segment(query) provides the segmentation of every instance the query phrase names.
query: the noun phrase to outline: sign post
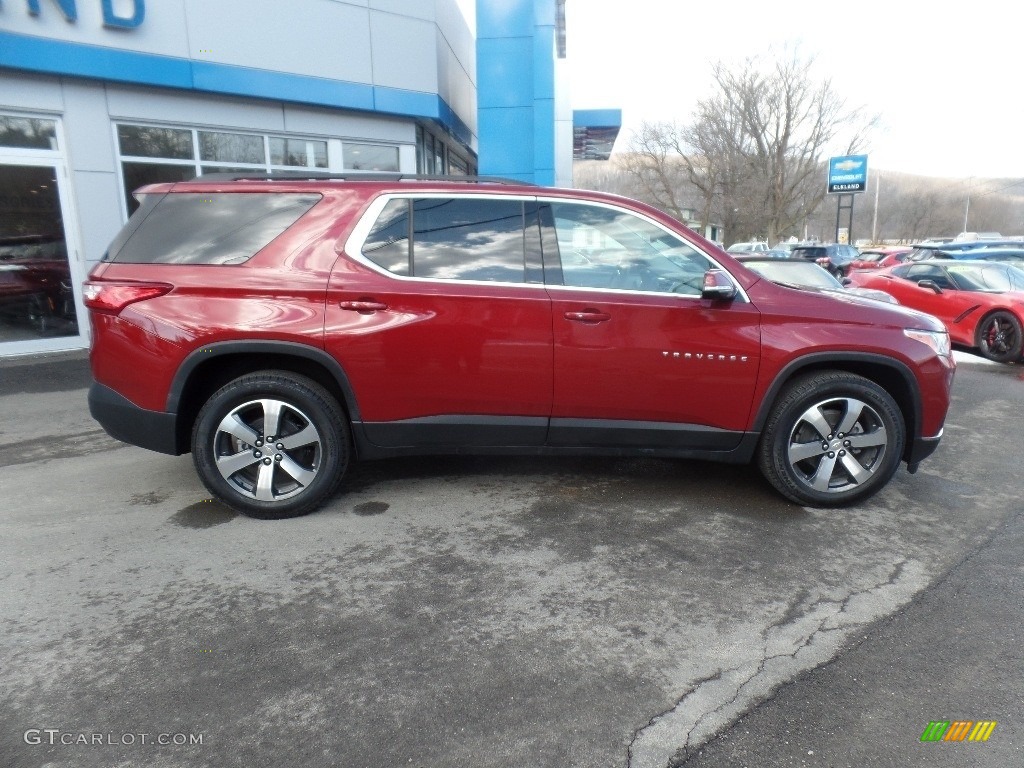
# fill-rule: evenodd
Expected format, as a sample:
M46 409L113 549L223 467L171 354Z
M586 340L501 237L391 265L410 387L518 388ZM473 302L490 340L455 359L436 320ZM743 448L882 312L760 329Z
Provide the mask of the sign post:
M867 185L868 155L849 155L830 158L828 167L827 194L838 194L835 242L847 242L852 240L853 206L855 193L865 192ZM847 227L840 227L842 213L845 209L848 214ZM843 239L839 239L842 233Z

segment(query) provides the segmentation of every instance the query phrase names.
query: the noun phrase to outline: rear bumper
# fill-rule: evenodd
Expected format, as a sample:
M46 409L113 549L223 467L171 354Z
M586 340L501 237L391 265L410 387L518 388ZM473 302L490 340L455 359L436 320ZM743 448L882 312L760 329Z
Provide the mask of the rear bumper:
M95 382L90 387L88 398L90 413L109 435L120 441L165 454L178 455L186 451L179 449L177 438L177 414L143 409L105 385Z

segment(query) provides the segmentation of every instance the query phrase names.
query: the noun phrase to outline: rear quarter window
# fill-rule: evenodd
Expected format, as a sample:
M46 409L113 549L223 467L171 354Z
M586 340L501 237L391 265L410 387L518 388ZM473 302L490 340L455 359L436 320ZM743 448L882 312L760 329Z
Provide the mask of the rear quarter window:
M121 263L238 264L248 260L293 224L321 199L321 195L296 193L171 193L161 196L147 197L111 245L106 260Z
M797 258L810 259L815 259L824 257L827 255L825 247L812 247L810 248L793 248L792 255Z

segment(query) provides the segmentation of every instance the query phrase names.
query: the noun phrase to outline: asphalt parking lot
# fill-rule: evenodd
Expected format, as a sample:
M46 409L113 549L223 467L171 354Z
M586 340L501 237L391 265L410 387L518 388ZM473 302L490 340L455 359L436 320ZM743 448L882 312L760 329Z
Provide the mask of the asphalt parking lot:
M759 706L742 726L797 690L808 713L863 705L844 728L848 737L886 742L876 765L1008 765L1020 763L1021 655L1011 653L992 674L959 681L980 702L995 679L1015 680L1015 697L993 696L991 710L928 714L913 686L944 687L942 674L927 677L929 648L892 640L923 671L915 676L875 674L871 697L840 699L844 680L818 685L813 677L858 654L918 608L1003 538L1022 510L1019 430L1024 384L1021 368L962 359L943 444L913 477L902 470L881 494L853 510L820 510L795 507L774 494L755 469L671 460L443 458L390 461L358 466L344 491L321 512L291 521L261 522L236 515L208 499L187 457L168 457L121 445L100 431L85 407L86 367L81 355L51 361L0 363L0 612L5 630L0 635L0 766L576 766L775 765L748 747L729 756L713 737ZM935 717L998 720L999 726L986 744L921 745L920 732ZM978 641L976 657L962 662L988 668L991 649L1021 645L998 621ZM816 745L788 756L786 765L846 765L830 756L827 729ZM784 739L769 717L761 742ZM888 720L881 733L873 716L881 711Z

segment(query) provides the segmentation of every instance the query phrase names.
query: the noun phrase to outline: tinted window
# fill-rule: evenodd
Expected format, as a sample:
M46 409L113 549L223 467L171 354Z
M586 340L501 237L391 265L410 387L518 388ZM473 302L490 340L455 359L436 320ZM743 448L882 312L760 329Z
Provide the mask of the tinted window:
M923 280L933 280L940 288L947 289L951 289L955 288L942 268L925 264L913 266L905 275L906 278L915 282Z
M140 205L134 194L135 190L149 184L189 180L195 177L195 169L193 165L175 165L124 161L122 166L127 209L129 215L133 214Z
M525 282L524 241L524 215L522 201L481 199L416 199L413 204L414 235L413 262L415 276L447 279Z
M822 247L807 247L805 248L793 248L792 253L793 257L813 260L827 256L826 248Z
M564 285L568 286L661 292L699 296L702 290L704 273L712 266L711 262L684 241L653 224L630 213L605 207L568 203L552 203Z
M319 195L299 194L225 193L209 194L187 193L172 193L160 197L152 205L146 204L132 216L125 228L126 237L117 237L109 252L109 260L130 263L235 264L247 260L278 236L319 200Z
M399 275L409 275L410 260L409 243L409 212L410 200L394 199L389 201L375 223L363 245L362 250L363 255L384 269Z
M521 201L480 198L455 199L439 198L410 200L394 199L387 204L370 231L362 247L362 255L394 274L439 279L525 283L524 206ZM408 240L410 212L413 220L413 239L411 254Z

